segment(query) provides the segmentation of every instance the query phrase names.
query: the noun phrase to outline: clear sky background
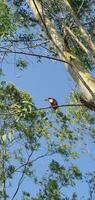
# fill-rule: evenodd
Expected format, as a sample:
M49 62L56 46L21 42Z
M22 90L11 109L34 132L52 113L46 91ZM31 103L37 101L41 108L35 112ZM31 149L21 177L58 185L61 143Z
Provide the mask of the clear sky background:
M4 75L1 79L10 83L14 83L19 89L27 91L33 97L33 101L38 109L39 108L50 106L47 102L43 100L47 97L52 97L56 99L60 105L68 102L68 98L71 91L75 88L75 84L68 72L66 70L63 63L48 60L43 58L41 62L37 62L36 58L29 56L10 54L4 59L4 63L0 65L3 69ZM63 155L54 155L53 157L49 157L43 158L39 160L33 164L33 168L39 179L42 178L41 177L48 168L49 163L51 162L52 158L60 162L61 165L68 166L72 163L78 166L80 170L84 173L87 171L91 172L95 170L95 161L89 157L87 152L85 153L82 152L80 158L76 160L65 163ZM87 200L87 196L88 190L86 183L77 181L75 188L70 187L64 188L64 192L68 194L72 194L72 192L76 192L79 196L79 200L84 200L81 198L83 194ZM21 186L15 200L21 200L22 191L31 192L31 196L35 196L38 189L35 184L31 183L31 179L27 178L26 179ZM16 38L16 34L19 35L20 33L24 35L24 34L28 35L34 33L34 39L40 37L38 38L42 40L36 41L38 42L43 40L44 41L39 33L43 34L43 30L37 25L35 29L35 27L25 28L20 26L18 30L14 34L14 38ZM11 188L7 188L11 198L14 193L15 193L17 186L19 180L21 176L21 173L16 173L13 177L13 184ZM16 67L16 60L19 56L23 59L23 58L28 61L28 68L23 71L18 70ZM85 141L88 145L88 150L89 148L91 152L94 156L95 148L95 144L91 142L91 137L89 137L89 134L85 131L84 135ZM10 48L13 50L28 51L25 45L19 42L14 42ZM43 137L41 141L42 145L40 150L36 156L44 154L46 150L45 139L44 141ZM31 49L31 51L42 54L47 55L48 50L47 52L45 48L38 47L40 48ZM78 146L76 146L76 150L82 149L82 145L79 140ZM8 41L3 44L3 47L7 47ZM36 44L36 42L30 41L30 45ZM12 5L12 9L16 10L15 9L15 5L14 7L9 0L10 5ZM65 113L66 108L59 108ZM24 9L27 9L25 5ZM0 57L2 62L2 58ZM10 164L14 164L14 162Z
M17 86L18 87L29 92L33 97L33 99L37 107L41 107L49 105L44 101L44 98L48 97L48 96L56 98L58 100L59 104L64 104L62 103L66 102L66 96L68 96L71 90L74 86L72 79L64 67L64 64L59 62L51 61L47 59L43 59L41 63L39 62L37 63L35 59L31 56L29 57L28 62L28 68L23 71L18 71L15 66L15 64L14 57L12 61L12 58L10 54L7 59L7 65L5 62L4 72L5 76L2 79L16 84Z
M28 68L23 71L18 71L15 66L15 56L9 55L4 65L4 74L5 74L2 79L2 80L6 80L8 82L15 83L18 88L28 91L33 97L33 101L35 102L37 108L44 107L48 106L48 103L44 101L44 98L48 97L48 96L56 98L59 104L67 103L66 97L68 97L70 93L71 89L75 87L75 84L68 73L65 69L63 63L56 62L52 62L46 59L43 59L41 63L39 62L37 63L35 59L31 56L29 57L29 61ZM95 164L92 160L87 157L86 158L86 154L82 155L80 160L74 162L85 172L85 169L90 170L94 170L95 166ZM43 159L37 162L34 166L36 170L39 177L41 176L44 170L48 167L48 163L49 163L51 159L49 158L44 158L44 161ZM35 185L31 184L30 180L28 179L27 178L28 182L27 184L26 180L22 186L23 190L29 191L30 190L31 191L32 195L36 193L37 189ZM75 187L75 191L82 195L87 193L87 190L86 185L84 188L84 183L80 183L82 184L79 184ZM19 175L14 177L15 182L14 187L11 188L10 193L15 190L16 186L16 182L19 177ZM63 165L63 159L61 155L60 158L58 158ZM18 194L16 199L19 200L21 189ZM43 154L45 146L43 141L43 145L42 152ZM94 147L92 145L92 151ZM54 157L57 159L57 156ZM72 191L72 189L69 190Z

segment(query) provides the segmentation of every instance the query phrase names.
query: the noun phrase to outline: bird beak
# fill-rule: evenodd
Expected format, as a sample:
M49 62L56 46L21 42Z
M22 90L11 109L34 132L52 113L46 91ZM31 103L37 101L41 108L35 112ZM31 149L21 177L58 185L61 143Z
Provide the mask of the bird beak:
M44 99L44 101L48 101L48 99Z

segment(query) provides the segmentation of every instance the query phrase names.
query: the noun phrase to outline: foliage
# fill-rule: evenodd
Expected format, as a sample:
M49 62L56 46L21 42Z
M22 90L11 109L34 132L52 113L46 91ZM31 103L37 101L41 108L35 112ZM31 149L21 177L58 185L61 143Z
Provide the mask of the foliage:
M23 164L26 163L27 157L25 151L36 151L39 147L39 140L42 135L43 135L42 126L46 124L44 118L40 121L42 117L41 118L42 113L40 112L38 113L33 110L37 108L35 107L29 94L28 94L24 91L20 91L12 84L6 85L6 83L2 82L0 86L0 100L1 98L0 106L0 125L1 123L0 132L0 152L1 156L0 157L2 161L1 162L1 166L0 179L3 185L3 179L5 180L9 179L8 186L11 179L12 181L14 173L16 173L18 167L16 165L15 161L16 159L21 166L23 166L21 168L24 168ZM28 177L31 173L29 169L32 163L28 163L24 170L24 175L25 173ZM4 193L2 192L0 197L4 197ZM21 144L21 146L18 145L18 139ZM3 167L3 162L6 163ZM14 146L14 142L15 140L15 144ZM36 126L37 123L37 128ZM13 159L14 161L11 160Z
M53 123L55 122L50 121L48 117L45 112L36 109L35 105L32 101L32 97L27 93L16 88L16 86L12 84L7 84L3 81L0 86L0 100L1 98L0 107L0 125L1 123L0 131L0 135L1 141L0 145L1 163L1 168L0 179L3 186L3 191L1 191L1 197L4 198L4 190L8 196L7 188L12 183L16 173L19 173L19 169L22 176L20 177L28 177L32 178L32 181L37 179L36 175L33 170L33 164L38 160L43 157L55 154L64 155L64 158L68 161L70 157L73 159L77 158L78 154L73 152L73 148L72 144L77 141L77 137L73 136L73 130L72 133L72 137L69 135L71 134L69 128L67 128L67 124L69 123L69 119L65 115L58 117L56 113L51 113L51 116L57 120L59 125ZM59 166L58 162L52 160L50 165L50 169L52 173L56 174L56 176L53 181L50 177L48 181L49 181L48 186L50 188L46 190L52 190L52 187L55 187L53 198L58 194L60 197L60 193L57 190L57 179L59 179L59 183L63 186L70 185L74 186L74 179L81 177L81 175L77 167L73 166L68 169ZM42 144L41 143L42 137L45 141L46 145L45 154L38 156L41 149ZM36 153L37 157L32 158L32 154ZM57 132L54 137L53 132ZM64 182L60 179L64 179ZM67 173L68 175L68 181L67 178ZM59 136L57 135L59 131ZM18 185L21 183L19 181ZM49 196L52 194L50 192ZM62 145L62 141L64 142ZM20 145L19 147L18 142ZM57 176L58 172L58 178Z
M75 192L76 184L81 183L85 174L82 170L78 162L80 161L80 156L83 156L84 150L86 153L86 157L90 156L95 160L93 151L90 151L87 145L89 139L91 147L94 145L95 135L95 118L94 114L84 107L78 108L74 107L62 113L53 111L45 112L42 110L38 110L35 105L31 96L25 91L21 91L13 84L8 84L4 81L0 83L0 184L2 185L2 189L0 192L0 198L5 199L15 199L21 185L26 178L34 184L38 187L38 191L34 197L28 188L24 188L21 190L22 200L76 200L83 197ZM57 56L57 53L50 43L47 47L48 42L41 28L39 27L38 22L33 16L33 14L24 0L16 0L12 1L0 1L0 27L1 57L1 66L9 56L8 52L16 54L15 60L16 66L19 70L24 70L28 64L28 59L24 57L24 53L36 53L42 52L43 55ZM56 0L42 1L40 0L43 10L45 9L47 15L52 21L57 30L64 39L64 49L66 45L67 50L77 56L81 61L84 67L92 71L93 66L91 60L76 43L68 33L65 34L64 24L70 27L74 34L79 38L82 43L86 46L78 27L75 22L74 18L64 4L63 0ZM90 35L92 40L95 41L94 31L95 19L95 14L93 8L93 1L89 2L88 0L83 1L81 0L68 0L80 21ZM94 172L88 172L86 178L89 188L89 196L84 199L90 198L95 199L94 189L95 191L95 181ZM39 172L37 176L36 170L41 169L40 162L41 158L44 164L47 157L48 168L44 173ZM70 97L70 102L79 102L79 95L74 90ZM17 185L13 194L11 189L16 181ZM71 187L72 189L71 193L68 192ZM68 189L67 194L64 190ZM39 56L37 58L39 61Z
M89 187L89 199L94 199L95 197L95 171L91 172L90 171L87 175L86 173L86 177L85 177Z
M15 30L15 27L13 23L13 16L11 12L10 11L9 7L8 6L5 2L5 1L0 0L0 37L2 37L10 35L12 32L13 31Z
M19 70L23 70L23 69L27 68L27 64L26 61L25 61L21 59L19 59L16 64L16 65Z
M37 200L41 199L50 200L75 200L77 199L77 195L74 193L73 193L71 198L67 197L64 193L63 195L62 188L64 184L67 188L68 187L71 185L73 186L75 178L75 174L77 175L76 178L80 178L81 180L81 172L80 174L79 169L74 166L73 166L68 170L67 171L65 167L58 165L60 164L53 160L51 164L50 165L51 172L50 176L46 179L46 177L43 177L42 181L40 182L40 186L41 188L39 192L36 197L30 197L30 194L24 193L23 194L23 200L28 200L29 197L29 200ZM56 173L59 176L55 176Z

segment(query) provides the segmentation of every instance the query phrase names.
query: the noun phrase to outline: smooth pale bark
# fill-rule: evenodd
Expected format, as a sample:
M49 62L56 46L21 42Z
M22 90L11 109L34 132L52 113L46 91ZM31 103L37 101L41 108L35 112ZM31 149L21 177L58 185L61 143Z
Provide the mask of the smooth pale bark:
M60 34L58 33L53 24L50 20L45 14L43 17L43 12L40 4L38 0L29 0L27 1L31 9L34 14L35 18L37 19L44 30L48 38L51 42L53 46L56 50L56 51L59 55L60 58L66 60L71 65L65 65L68 70L73 78L77 83L79 85L80 91L87 100L93 101L94 104L95 100L94 102L95 83L95 80L89 72L83 67L81 62L75 57L71 54L66 51L65 52L63 47L64 41ZM80 78L81 76L81 80Z
M70 12L72 15L72 16L74 19L79 29L83 36L84 40L87 44L87 45L93 56L95 59L95 45L92 41L88 33L87 34L84 28L83 28L79 20L75 14L71 6L68 1L69 0L63 0L63 1L66 6L70 11Z

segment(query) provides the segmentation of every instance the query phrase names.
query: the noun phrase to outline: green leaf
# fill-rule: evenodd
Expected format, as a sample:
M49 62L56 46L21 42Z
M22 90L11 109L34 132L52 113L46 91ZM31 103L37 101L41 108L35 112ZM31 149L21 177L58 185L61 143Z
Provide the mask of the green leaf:
M8 138L10 142L12 139L12 132L8 132Z
M5 142L7 138L7 135L5 134L3 134L2 137L3 142Z

